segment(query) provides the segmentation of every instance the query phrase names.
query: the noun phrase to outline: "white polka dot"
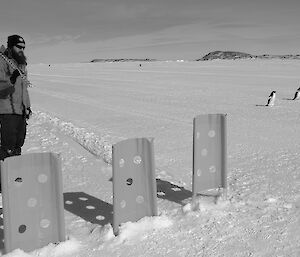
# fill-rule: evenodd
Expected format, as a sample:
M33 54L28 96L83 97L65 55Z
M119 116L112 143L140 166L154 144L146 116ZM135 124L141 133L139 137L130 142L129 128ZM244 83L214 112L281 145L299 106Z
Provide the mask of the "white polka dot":
M202 173L201 169L198 169L197 172L197 176L201 176L202 174Z
M37 204L37 199L33 198L29 198L31 199L28 199L27 204L28 207L35 207Z
M120 159L119 163L119 167L122 167L120 168L124 167L125 163L125 160L124 159Z
M50 225L50 221L47 219L42 219L40 222L40 226L43 228L48 228Z
M73 203L73 202L68 200L64 202L68 205L74 204Z
M48 179L48 176L44 174L40 174L38 177L38 181L41 183L46 183Z
M139 165L142 161L141 157L139 156L135 156L133 160L133 162L137 165Z
M207 156L208 153L207 148L206 150L205 148L201 150L201 155L203 156Z
M210 130L208 133L208 136L212 138L215 137L216 134L214 130Z
M136 202L140 204L144 202L144 197L142 196L137 196L136 201Z
M91 205L87 206L86 205L86 209L91 209L89 210L97 209L93 206L89 206Z
M210 165L209 170L211 173L215 173L216 171L216 167L215 166L211 166Z
M120 203L121 208L125 208L126 206L126 201L124 200L123 199Z
M82 201L87 201L89 199L85 197L79 197L78 199Z

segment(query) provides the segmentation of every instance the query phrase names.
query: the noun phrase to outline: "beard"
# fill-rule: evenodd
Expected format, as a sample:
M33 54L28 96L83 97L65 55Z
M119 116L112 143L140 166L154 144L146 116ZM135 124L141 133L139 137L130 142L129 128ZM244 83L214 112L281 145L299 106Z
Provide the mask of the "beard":
M23 52L22 51L18 52L14 51L14 49L12 49L12 58L16 60L16 62L20 65L27 65L27 59Z

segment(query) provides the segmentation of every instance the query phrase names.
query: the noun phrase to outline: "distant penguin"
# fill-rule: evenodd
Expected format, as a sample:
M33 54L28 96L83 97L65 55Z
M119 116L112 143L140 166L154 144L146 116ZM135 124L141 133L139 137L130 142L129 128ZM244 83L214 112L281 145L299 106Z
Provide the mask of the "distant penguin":
M295 93L293 100L296 100L300 99L300 86Z
M269 96L268 101L266 105L267 106L274 106L276 95L276 91L272 91L270 95Z

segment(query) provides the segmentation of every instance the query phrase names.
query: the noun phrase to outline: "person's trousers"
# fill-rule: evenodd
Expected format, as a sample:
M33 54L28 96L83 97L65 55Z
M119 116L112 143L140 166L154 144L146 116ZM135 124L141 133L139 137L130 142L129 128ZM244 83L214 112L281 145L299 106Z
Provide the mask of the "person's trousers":
M1 129L0 127L1 135L0 158L0 160L4 160L6 157L13 156L21 154L21 148L24 144L26 135L26 125L27 127L26 119L23 115L9 114L0 114L0 121ZM0 192L2 192L1 183L1 175L0 178Z
M23 115L11 114L0 114L1 134L0 160L4 160L7 157L21 154L21 148L24 144L26 135L26 125L27 127L26 119Z

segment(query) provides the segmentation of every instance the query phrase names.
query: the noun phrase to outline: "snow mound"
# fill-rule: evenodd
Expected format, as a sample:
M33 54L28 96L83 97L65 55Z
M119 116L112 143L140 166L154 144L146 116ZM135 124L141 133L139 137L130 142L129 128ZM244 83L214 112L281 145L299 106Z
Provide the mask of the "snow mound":
M116 241L117 244L122 243L124 243L132 241L136 241L137 239L142 240L148 235L150 231L152 231L169 227L173 224L172 220L169 217L165 216L155 216L153 217L145 217L140 220L137 222L127 222L125 223L120 226L120 234L117 236Z
M61 118L54 117L46 113L37 110L34 114L40 122L44 123L48 123L56 128L61 132L69 136L74 140L81 145L90 152L95 155L103 159L106 163L111 164L112 160L112 144L103 137L97 135L93 132L89 131L86 129L77 127L73 124L71 122L67 122L60 119Z
M199 211L203 213L209 213L214 212L215 214L218 213L223 212L230 205L229 201L225 199L221 199L217 200L213 197L203 197L188 203L182 207L182 211L185 215L192 212Z
M24 252L23 250L17 249L3 256L8 257L37 257L35 256L42 257L60 257L71 256L73 255L81 249L81 245L77 240L73 239L62 242L56 245L54 244L49 244L49 245L42 248L29 253Z
M53 255L56 257L64 256L73 254L77 252L81 247L81 246L79 242L73 239L74 240L69 240L61 243L59 244L54 248Z

